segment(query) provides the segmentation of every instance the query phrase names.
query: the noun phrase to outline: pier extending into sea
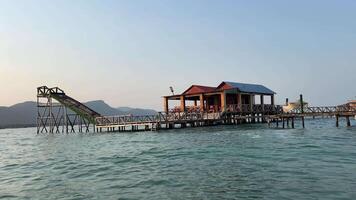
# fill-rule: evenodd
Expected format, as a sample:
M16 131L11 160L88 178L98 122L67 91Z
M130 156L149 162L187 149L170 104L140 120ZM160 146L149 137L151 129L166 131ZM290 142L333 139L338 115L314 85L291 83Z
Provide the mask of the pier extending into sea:
M273 94L271 97L271 104L264 104L264 99L262 93L260 104L253 103L252 99L252 95L246 96L244 102L242 99L244 93L236 93L236 104L227 103L226 99L233 98L235 94L230 93L230 97L224 90L218 98L220 98L219 103L223 106L217 108L213 106L212 109L205 109L208 103L216 101L216 91L212 91L212 96L207 96L213 99L203 99L201 94L198 95L202 104L198 107L202 109L187 109L185 102L181 102L183 106L181 110L167 110L164 112L159 112L155 115L135 116L130 115L122 116L103 116L80 102L69 96L61 89L57 87L50 88L46 86L37 87L37 105L38 109L37 118L37 133L60 133L83 132L113 132L136 131L156 131L166 129L207 126L252 123L268 123L269 127L284 128L295 128L295 121L300 121L304 129L304 119L308 117L313 118L320 116L336 117L336 126L339 126L339 117L346 117L347 126L351 126L350 118L356 115L356 108L347 105L324 107L301 107L284 113L281 105L274 105ZM167 107L167 96L164 99L164 106ZM188 95L195 101L193 94ZM183 98L179 97L180 100L184 99L184 95ZM176 95L170 97L176 98ZM248 104L243 103L248 101Z

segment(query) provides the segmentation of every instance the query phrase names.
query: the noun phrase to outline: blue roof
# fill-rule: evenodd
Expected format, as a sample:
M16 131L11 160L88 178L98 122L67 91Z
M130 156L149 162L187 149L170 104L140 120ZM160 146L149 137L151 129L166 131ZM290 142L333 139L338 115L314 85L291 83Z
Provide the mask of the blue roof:
M225 81L222 83L225 83L237 89L242 92L253 93L265 94L269 94L271 95L276 94L275 92L266 87L262 85L256 84L250 84L234 82Z

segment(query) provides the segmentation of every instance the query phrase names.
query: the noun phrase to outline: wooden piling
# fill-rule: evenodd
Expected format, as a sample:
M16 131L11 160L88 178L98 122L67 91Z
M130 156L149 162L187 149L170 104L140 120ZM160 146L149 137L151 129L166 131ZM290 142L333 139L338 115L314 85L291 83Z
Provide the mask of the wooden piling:
M347 116L346 115L347 127L350 127L351 125L350 118L351 117Z
M287 127L289 127L289 116L287 119Z
M336 115L336 127L339 127L339 115Z
M282 117L282 122L283 126L282 124L283 130L285 127L285 119L286 118Z
M301 112L303 115L304 111L304 105L303 96L304 95L300 94L300 100Z
M275 119L277 120L276 122L276 126L278 129L279 125L279 118Z

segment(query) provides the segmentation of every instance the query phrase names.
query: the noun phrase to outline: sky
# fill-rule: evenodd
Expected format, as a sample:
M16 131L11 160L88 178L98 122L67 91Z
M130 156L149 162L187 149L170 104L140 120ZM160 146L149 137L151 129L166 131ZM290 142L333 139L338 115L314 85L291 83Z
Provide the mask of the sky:
M116 0L75 0L40 1L30 0L0 0L0 105L8 106L20 102L36 99L36 87L43 85L60 87L69 95L81 101L103 100L114 107L127 106L162 110L162 96L170 94L170 85L178 94L193 84L216 86L223 81L231 81L262 84L277 92L276 102L282 104L287 96L291 100L297 99L301 93L311 105L337 105L356 97L356 1L350 0L301 0L295 1L273 0L266 1L256 0L247 1L231 0L128 0L124 1Z

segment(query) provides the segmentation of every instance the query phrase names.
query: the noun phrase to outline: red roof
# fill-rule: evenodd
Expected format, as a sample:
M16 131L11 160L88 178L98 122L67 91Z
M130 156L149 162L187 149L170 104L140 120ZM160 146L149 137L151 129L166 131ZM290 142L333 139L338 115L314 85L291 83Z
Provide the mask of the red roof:
M216 88L214 87L206 86L196 85L192 85L192 86L187 89L187 90L182 93L183 96L183 94L185 95L198 94L202 93L206 93L215 91Z

